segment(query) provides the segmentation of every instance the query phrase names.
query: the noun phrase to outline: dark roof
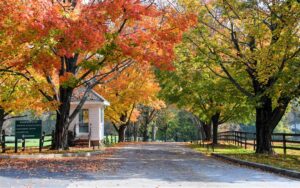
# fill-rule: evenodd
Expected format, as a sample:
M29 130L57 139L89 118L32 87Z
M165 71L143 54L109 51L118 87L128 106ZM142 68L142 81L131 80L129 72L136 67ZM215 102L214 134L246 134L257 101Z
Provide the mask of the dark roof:
M86 101L99 102L101 102L105 104L105 105L109 105L109 102L104 98L96 92L94 90L90 90L92 91L88 94L88 97ZM72 99L71 97L71 102L79 102L84 94L86 90L86 88L82 87L78 88L76 88L73 92Z

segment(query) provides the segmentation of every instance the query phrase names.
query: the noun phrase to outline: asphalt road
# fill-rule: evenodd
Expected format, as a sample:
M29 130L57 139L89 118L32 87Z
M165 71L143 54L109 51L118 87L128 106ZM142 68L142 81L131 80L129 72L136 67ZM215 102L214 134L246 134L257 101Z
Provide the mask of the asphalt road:
M36 175L26 171L13 170L9 169L0 171L0 187L52 187L86 187L91 188L95 187L104 188L114 187L135 188L139 188L186 187L190 188L215 187L219 187L224 188L229 187L256 188L254 187L273 188L281 187L288 188L295 188L300 187L300 181L295 180L269 173L237 166L225 163L202 155L194 151L179 143L149 143L147 144L130 144L124 147L119 148L115 154L105 160L108 166L114 166L114 168L96 173L84 172L75 172L61 173L55 172L51 173L42 169Z

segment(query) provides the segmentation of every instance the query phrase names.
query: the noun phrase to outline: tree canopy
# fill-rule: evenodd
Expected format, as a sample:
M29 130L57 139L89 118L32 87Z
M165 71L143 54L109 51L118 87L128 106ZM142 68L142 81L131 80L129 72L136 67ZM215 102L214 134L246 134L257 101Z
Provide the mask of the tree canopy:
M245 96L254 104L256 111L257 152L260 153L271 153L271 134L284 114L289 103L292 99L299 96L299 56L300 52L299 43L299 15L300 4L296 1L252 1L228 0L224 1L214 0L212 1L202 1L197 4L199 17L197 26L187 37L190 42L190 47L197 50L196 56L202 57L202 63L213 73L218 77L229 81ZM187 9L193 9L187 2L182 1Z
M51 92L39 90L48 101L56 101L59 105L57 109L56 135L55 148L67 148L66 138L68 126L78 113L87 98L89 92L98 84L105 84L118 75L125 69L134 64L149 64L166 69L171 69L171 63L174 56L173 48L181 39L183 33L196 20L194 15L176 11L172 6L156 4L152 1L135 1L131 0L79 1L74 0L68 1L62 0L12 1L1 2L0 6L2 22L0 27L4 29L0 37L6 38L1 43L1 52L8 52L1 55L3 71L17 73L30 80L36 80L32 71L39 73L51 88ZM83 85L86 89L82 99L74 111L70 114L70 100L74 89ZM6 49L7 47L18 47L14 50Z

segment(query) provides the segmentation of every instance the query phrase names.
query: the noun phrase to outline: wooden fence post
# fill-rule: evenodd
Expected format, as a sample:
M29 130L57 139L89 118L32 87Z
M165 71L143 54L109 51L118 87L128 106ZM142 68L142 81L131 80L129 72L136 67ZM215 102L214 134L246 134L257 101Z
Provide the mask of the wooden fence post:
M254 134L254 138L253 142L254 152L256 149L256 134Z
M234 144L236 147L236 131L234 131Z
M227 143L230 143L229 132L227 132L226 135Z
M16 136L15 137L15 153L17 153L18 149L18 140Z
M5 145L5 138L6 140L5 135L5 130L2 130L2 139L1 143L2 149L2 153L5 153L6 150Z
M56 131L52 130L51 137L52 137L51 141L51 145L52 149L54 149L55 137L55 132Z
M243 132L238 133L240 134L240 138L239 136L240 140L240 146L243 147L244 137L243 136Z
M240 136L241 136L240 132L237 132L237 145L240 146Z
M239 146L243 147L242 146L242 133L240 131L238 134L238 140Z
M25 138L23 134L22 137L22 151L25 151Z
M40 138L39 147L39 152L42 152L42 148L44 143L45 133L44 131L42 134L42 137Z
M286 156L286 148L287 150L286 145L286 136L284 132L283 137L283 146L284 152L284 156Z
M244 137L245 145L245 149L247 149L247 133L245 131L245 139Z

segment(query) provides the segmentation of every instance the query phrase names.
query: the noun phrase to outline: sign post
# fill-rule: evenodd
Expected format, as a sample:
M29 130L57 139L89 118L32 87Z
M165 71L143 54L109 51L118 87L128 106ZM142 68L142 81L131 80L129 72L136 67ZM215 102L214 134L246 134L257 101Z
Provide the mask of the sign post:
M42 122L41 120L17 120L15 126L15 153L17 153L18 145L18 139L23 139L23 141L24 143L26 139L39 139L41 138L42 130L42 126L41 128ZM25 142L24 145L23 147L25 147Z

